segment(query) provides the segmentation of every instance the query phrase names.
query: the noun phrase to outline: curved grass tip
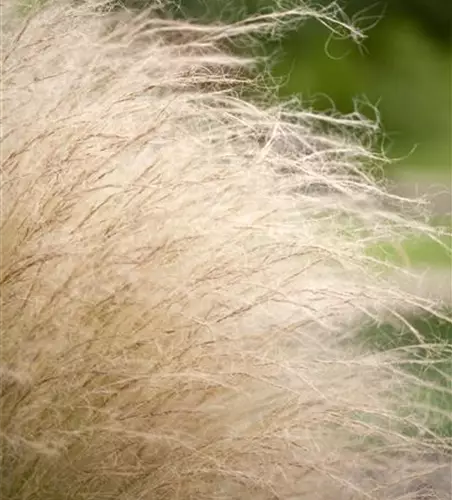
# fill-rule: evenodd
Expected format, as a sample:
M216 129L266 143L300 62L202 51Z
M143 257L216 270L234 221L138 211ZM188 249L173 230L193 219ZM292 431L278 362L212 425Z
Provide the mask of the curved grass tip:
M398 270L368 254L368 248L406 233L436 236L434 230L396 208L405 202L387 194L366 168L382 160L368 146L370 126L360 118L319 115L295 105L243 99L242 89L261 85L252 74L255 61L229 49L231 40L280 30L310 15L338 30L346 27L330 10L316 12L305 7L270 13L227 26L173 20L159 3L142 13L110 8L108 3L49 1L25 15L17 2L3 2L2 36L1 329L1 497L10 500L271 500L385 499L450 498L446 477L450 454L450 439L431 425L431 415L450 421L450 413L433 398L420 400L418 391L439 390L439 379L404 367L411 361L435 369L442 347L412 326L413 342L380 350L361 339L362 325L390 320L406 333L413 310L439 317L439 304L398 284ZM443 392L450 395L450 374L442 359Z

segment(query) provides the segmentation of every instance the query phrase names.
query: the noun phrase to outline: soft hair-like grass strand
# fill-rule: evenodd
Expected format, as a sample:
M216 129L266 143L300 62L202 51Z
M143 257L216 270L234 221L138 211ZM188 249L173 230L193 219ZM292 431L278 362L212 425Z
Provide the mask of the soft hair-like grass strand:
M380 158L364 144L370 130L359 116L327 117L286 105L246 103L237 91L255 62L220 49L217 42L276 28L315 13L304 9L261 17L227 27L165 20L150 12L139 14L105 12L97 2L50 1L23 21L11 0L4 2L2 71L1 366L1 496L9 500L125 500L416 499L420 489L411 484L435 466L426 456L442 457L450 444L427 428L422 408L414 406L413 394L424 382L398 368L406 353L370 351L354 342L363 320L379 321L418 309L435 313L437 304L400 288L391 268L365 256L368 246L415 232L435 236L435 231L389 207L404 201L388 194L362 167ZM326 10L314 15L331 26L335 21Z

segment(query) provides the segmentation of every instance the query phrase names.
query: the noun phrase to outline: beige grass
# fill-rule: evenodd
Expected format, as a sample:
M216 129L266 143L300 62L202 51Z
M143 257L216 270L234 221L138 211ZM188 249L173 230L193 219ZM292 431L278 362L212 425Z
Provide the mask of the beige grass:
M242 77L254 64L218 49L216 44L264 30L278 30L312 12L303 9L259 18L231 27L202 26L159 19L150 13L139 16L102 13L95 3L74 7L63 1L55 1L23 22L9 0L3 5L1 298L2 306L1 387L2 499L21 500L304 499L415 498L412 491L403 496L404 482L426 473L425 453L439 454L449 445L428 434L410 403L411 391L423 381L409 379L397 371L395 353L374 354L349 346L364 316L382 317L419 306L429 310L435 307L383 280L362 252L369 244L402 232L430 231L383 207L390 196L361 171L361 164L379 159L362 144L373 127L358 117L332 118L281 106L254 105L243 101L236 91ZM318 20L343 29L326 10ZM339 133L322 134L319 123L326 122Z

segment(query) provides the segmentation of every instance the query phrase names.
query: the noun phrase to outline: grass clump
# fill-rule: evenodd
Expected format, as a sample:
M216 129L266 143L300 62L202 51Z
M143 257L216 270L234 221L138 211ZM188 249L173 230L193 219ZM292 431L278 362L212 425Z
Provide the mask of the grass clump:
M362 164L379 159L358 138L368 136L368 124L357 117L343 119L294 110L290 105L245 102L240 96L241 74L252 72L254 61L229 54L222 43L263 31L276 32L313 12L300 8L268 14L230 26L198 25L156 17L155 10L135 15L125 11L110 13L98 2L71 3L61 0L48 2L23 21L12 2L5 2L2 34L1 335L1 496L8 500L275 499L324 499L415 498L420 491L413 478L422 478L433 466L427 455L434 453L443 466L451 443L438 433L403 435L403 428L424 429L411 394L425 383L422 377L399 370L404 353L366 351L355 344L362 320L401 316L414 309L435 311L435 303L408 293L369 264L364 248L401 233L436 233L394 210L382 210L389 196L371 177L360 173ZM322 135L317 123L327 120L336 131ZM421 337L417 341L434 352L440 346ZM332 27L336 21L326 12L317 18ZM355 237L345 236L351 219ZM374 415L369 424L360 416Z

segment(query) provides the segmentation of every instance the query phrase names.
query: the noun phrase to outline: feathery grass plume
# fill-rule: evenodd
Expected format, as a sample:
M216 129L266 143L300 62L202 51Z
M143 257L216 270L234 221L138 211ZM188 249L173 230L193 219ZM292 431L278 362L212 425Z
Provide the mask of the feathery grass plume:
M429 432L412 401L412 393L425 382L398 369L403 355L390 352L375 354L353 343L363 318L381 318L419 307L434 312L435 305L403 291L364 252L369 245L406 233L430 230L383 206L392 199L360 167L378 159L358 138L368 125L357 116L334 118L286 106L256 105L240 99L236 69L251 70L254 62L218 49L218 44L262 30L276 30L314 13L304 8L262 16L230 26L199 25L162 19L154 14L110 13L98 1L75 4L60 0L50 2L23 21L10 0L4 2L2 42L1 397L1 493L4 500L321 499L415 498L418 492L404 486L434 466L426 457L448 451L448 443ZM329 10L315 14L320 21L335 26ZM330 125L330 133L321 132L321 121Z

